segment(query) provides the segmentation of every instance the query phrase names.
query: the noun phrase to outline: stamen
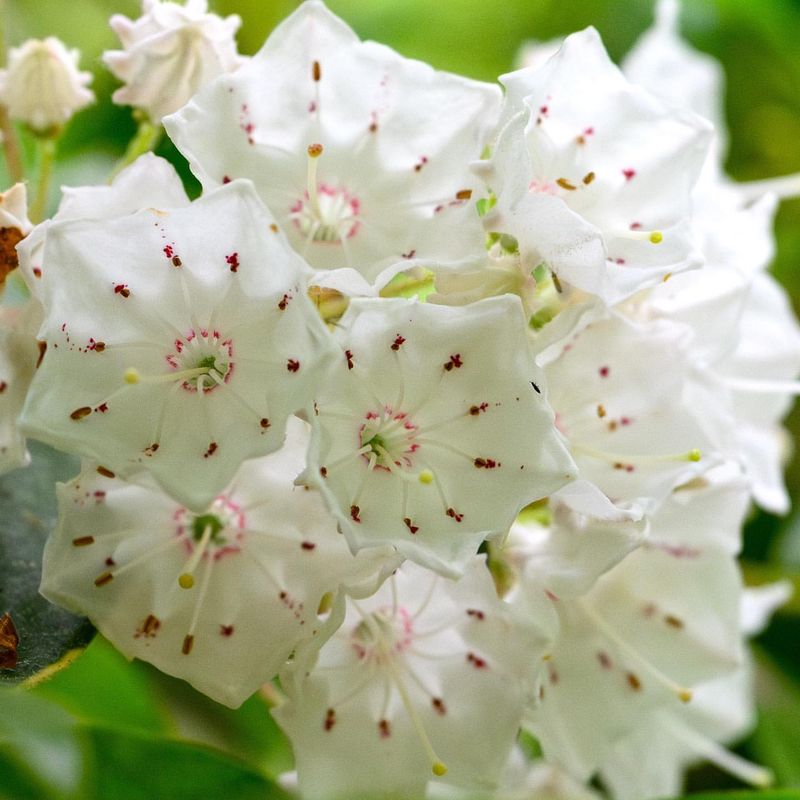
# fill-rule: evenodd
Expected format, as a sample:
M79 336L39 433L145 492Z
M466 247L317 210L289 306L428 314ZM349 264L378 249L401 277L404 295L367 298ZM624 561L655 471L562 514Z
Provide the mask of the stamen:
M633 464L640 465L656 464L661 462L680 461L699 462L702 458L701 450L694 448L684 453L656 455L625 454L603 451L581 444L574 444L572 452L589 456L616 465L629 465Z
M317 166L318 160L323 152L323 148L322 144L316 143L308 146L307 151L308 156L307 169L307 191L310 203L316 217L320 219L322 215L319 204L317 188Z
M136 368L132 367L125 370L124 375L124 382L134 385L140 383L155 384L176 381L186 381L190 379L205 375L210 375L213 367L209 366L201 366L199 367L155 375L149 375L143 376Z
M612 626L584 601L580 600L580 606L586 615L608 639L612 641L627 657L633 660L648 674L657 682L673 693L684 703L688 703L692 698L693 694L691 690L678 684L667 676L620 636ZM634 680L639 685L635 688L642 686L636 676L629 672L628 679L632 687Z
M195 585L195 580L193 575L201 559L205 552L214 530L214 525L207 525L204 529L201 539L191 556L178 580L179 586L184 589L190 589Z
M660 244L663 240L663 232L659 230L642 230L636 228L625 231L617 231L614 235L620 238L638 241L648 241L653 244Z

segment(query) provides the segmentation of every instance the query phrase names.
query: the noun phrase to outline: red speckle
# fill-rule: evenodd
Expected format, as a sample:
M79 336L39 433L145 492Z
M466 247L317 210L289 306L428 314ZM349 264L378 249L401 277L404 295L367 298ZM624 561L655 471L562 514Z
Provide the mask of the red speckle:
M630 223L629 229L632 230L639 230L642 228L642 224L637 221L633 221L635 222Z
M624 426L630 425L632 423L632 419L627 417L621 417L620 420L620 424Z
M545 593L548 598L552 601L554 602L558 602L559 601L559 597L549 589L545 589Z
M224 175L222 179L222 183L225 184L227 184L231 182L231 178L227 175Z
M398 351L399 349L406 340L402 335L398 334L397 335L392 344L390 348L394 351Z
M461 355L457 353L450 356L450 360L443 365L446 371L450 371L454 368L459 368L463 366L463 362L461 358Z
M419 161L414 167L414 171L420 172L423 168L428 162L427 156L421 156Z
M41 278L42 272L40 268L38 267L34 267L32 271L33 271L34 276L37 278Z
M627 181L632 180L636 175L636 171L631 168L622 169L622 173Z
M348 370L353 370L353 356L352 351L348 349L349 350L345 350L345 354Z
M549 112L549 107L546 105L542 105L539 110L539 113L544 116L546 116Z
M287 364L287 370L294 373L298 372L300 368L300 361L293 359L288 359Z
M352 520L358 523L362 522L361 521L360 514L360 510L359 506L355 505L351 505L350 510L350 515Z
M124 298L128 298L130 295L130 291L127 284L118 284L114 286L114 293L120 295Z
M473 463L476 468L493 469L502 465L491 458L485 458L479 457L474 459Z
M385 739L391 737L391 730L389 721L385 719L381 719L378 724L379 734L381 738Z
M234 632L234 625L220 625L220 634L224 637L230 637Z
M108 403L104 402L94 409L97 412L104 413L108 411Z
M484 412L488 409L489 405L487 402L483 402L480 404L471 406L469 410L470 415L477 416L482 412Z
M333 728L336 723L336 714L334 709L330 708L327 711L324 723L324 730L329 731Z
M610 368L607 366L603 366L599 368L598 372L600 376L600 377L605 378L610 374Z
M266 430L270 428L271 424L267 418L261 418L259 423L262 430Z
M8 385L6 381L0 381L0 393L4 392L6 389Z
M444 701L440 698L434 697L431 701L432 706L436 713L442 716L446 714L446 707Z
M324 477L322 478L327 477L327 469L325 466L321 466L319 471L321 476Z
M230 269L230 271L234 273L238 271L239 265L238 253L235 252L230 255L226 256L226 262Z
M409 517L405 517L403 521L406 526L409 530L411 534L415 534L418 532L419 528L413 524L411 519Z
M172 246L168 244L164 246L163 251L167 259L172 259L174 255L174 250Z
M410 259L414 258L416 254L416 249L412 249L407 252L408 253L403 253L402 256L403 259Z
M600 664L603 669L611 669L613 665L612 661L608 654L603 651L599 651L597 654L597 658Z
M206 451L203 456L206 460L207 459L214 455L218 448L218 444L214 441L210 442Z
M301 544L301 549L308 551L313 551L317 545L315 543L308 541L303 541Z
M463 519L464 514L457 512L453 507L448 507L446 510L446 515L451 518L460 523Z
M483 669L487 667L487 662L483 659L477 656L473 652L468 652L466 657L467 661L473 665L477 669Z
M113 558L109 556L109 557L106 558L105 563L106 566L112 567L116 565L116 563Z
M284 311L292 297L288 294L284 294L280 301L279 300L278 306L279 310Z
M478 609L467 609L466 613L474 619L481 621L485 620L485 616L484 612Z

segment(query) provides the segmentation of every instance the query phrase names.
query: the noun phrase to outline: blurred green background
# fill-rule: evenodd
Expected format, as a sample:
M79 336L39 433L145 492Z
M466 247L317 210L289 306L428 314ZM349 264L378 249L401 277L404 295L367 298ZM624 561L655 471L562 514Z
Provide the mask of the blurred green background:
M278 797L281 793L268 781L291 763L284 743L269 722L264 699L257 696L236 713L221 708L143 664L128 665L103 642L97 639L85 656L27 697L0 694L0 798L111 798ZM375 39L438 67L488 81L513 68L517 48L528 39L546 40L593 24L601 33L612 56L618 61L653 18L651 0L440 0L330 0L330 8L345 18L363 38ZM730 129L729 174L742 181L800 171L800 2L796 0L685 0L681 25L688 42L721 60L727 75L727 117ZM119 45L106 23L113 12L137 17L140 4L134 0L0 0L6 39L12 47L28 37L58 36L83 52L81 67L93 71L98 104L77 115L62 141L56 183L81 184L104 181L135 129L130 109L114 107L109 98L117 83L102 67L100 54ZM774 768L781 786L800 786L800 596L796 596L759 641L759 697L763 710L761 726L739 751ZM757 512L748 524L745 551L747 580L755 584L788 572L800 591L800 508L783 520ZM255 53L272 27L298 4L289 0L217 0L210 5L220 14L238 13L244 21L238 37L241 53ZM800 312L800 199L783 202L777 220L779 250L774 269ZM710 767L693 772L692 787L733 786L735 782ZM793 496L800 499L800 458L791 465L787 479ZM800 410L788 419L794 442L800 441ZM180 156L165 142L158 151L179 163Z

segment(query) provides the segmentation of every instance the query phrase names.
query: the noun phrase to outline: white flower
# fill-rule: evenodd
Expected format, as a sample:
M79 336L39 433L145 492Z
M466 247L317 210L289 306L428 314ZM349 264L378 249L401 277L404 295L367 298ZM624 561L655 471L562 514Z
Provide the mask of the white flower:
M112 220L66 220L50 225L45 254L48 278L44 285L45 320L40 335L49 348L32 384L23 419L28 432L56 446L84 454L126 477L144 466L166 490L192 510L203 510L230 481L242 460L271 452L282 445L286 417L309 402L331 353L330 337L304 294L303 266L279 234L270 230L271 220L248 182L240 181L204 196L189 207L165 211L152 208Z
M10 49L7 69L0 70L0 102L6 106L11 117L27 124L38 133L45 133L66 123L75 112L94 102L95 96L87 87L92 79L91 73L78 71L79 50L68 50L62 42L54 37L48 37L43 40L29 39L19 47Z
M386 269L382 279L419 261L453 261L483 251L483 235L472 196L476 182L467 169L468 161L479 156L499 110L498 87L435 71L426 64L404 58L380 44L359 41L355 33L316 0L309 0L277 28L253 60L232 75L216 81L164 124L206 189L237 177L250 177L294 247L316 268L354 267L372 282Z
M390 542L404 555L444 574L456 575L486 536L506 533L520 507L555 490L572 478L574 466L554 426L539 371L529 353L518 299L508 295L479 302L466 308L428 305L406 300L354 299L338 328L343 354L316 398L316 470L310 470L305 479L321 489L339 519L353 549Z
M559 356L545 367L551 403L556 413L556 422L580 468L580 476L596 484L613 501L638 500L653 508L677 485L704 471L719 451L729 447L732 425L725 399L714 392L718 385L706 386L704 376L696 373L691 356L691 331L685 326L659 319L648 324L635 324L615 316L589 324L561 346Z
M497 203L483 220L487 230L514 235L531 268L544 261L562 281L614 303L645 286L655 284L667 274L701 264L690 237L690 192L704 160L709 138L708 126L700 117L665 108L652 96L628 82L610 61L595 30L591 28L568 37L556 55L542 67L502 76L512 102L524 96L523 106L502 131L490 161L476 163L475 168L497 196Z
M72 187L62 187L62 197L58 210L53 217L53 221L82 218L93 219L111 219L133 213L146 208L178 208L190 205L181 181L174 168L168 161L147 152L120 172L109 185ZM18 247L19 265L29 290L34 297L41 299L43 292L42 287L47 280L47 271L43 260L46 237L51 221L47 220L34 228Z
M87 465L79 476L59 488L60 523L47 545L44 556L42 592L50 600L89 617L106 637L129 658L137 657L155 664L159 669L185 679L216 700L235 707L276 674L299 642L319 635L326 618L317 614L326 594L336 595L342 585L362 593L371 593L398 561L386 547L353 558L317 493L293 486L293 477L303 468L308 436L304 423L290 418L286 446L275 454L246 462L234 480L203 513L196 514L168 497L145 474L128 484L102 466Z
M112 73L125 84L115 92L112 99L115 103L131 105L144 110L153 122L160 123L163 117L179 109L201 88L220 75L235 70L244 60L237 52L234 36L242 21L236 14L223 18L207 12L207 0L187 0L186 5L160 0L142 0L142 16L135 21L118 14L111 18L110 25L119 38L124 49L120 51L105 51L103 60Z
M689 46L680 36L679 25L680 0L659 0L656 4L656 18L653 26L641 35L622 63L622 69L628 79L641 86L672 106L691 110L713 123L715 134L710 159L715 165L720 162L724 153L727 137L724 109L724 75L721 65L714 58Z
M462 579L455 583L408 562L370 599L348 603L343 625L321 649L316 664L281 678L291 700L273 712L293 743L301 792L307 797L350 798L373 793L419 797L433 774L453 783L485 788L495 783L515 741L533 667L540 664L547 638L546 621L520 615L497 598L482 556L472 558Z
M602 780L616 800L650 800L682 794L684 770L700 761L709 761L722 770L753 786L766 787L772 782L771 772L726 749L724 745L740 738L754 727L756 719L752 659L748 657L734 673L696 687L691 704L680 707L660 708L653 714L643 716L634 732L617 743L601 771ZM752 637L763 630L773 612L791 596L791 584L786 581L743 591L741 607L742 633Z
M731 672L742 662L739 611L741 580L735 559L742 521L748 505L747 485L734 468L728 467L678 489L652 518L649 539L598 580L590 591L580 596L551 596L562 625L547 665L548 679L543 686L539 704L529 710L526 724L541 742L546 759L559 765L581 780L588 779L607 759L615 743L635 730L656 708L680 708L682 703L691 703L693 687ZM539 573L532 564L526 576L534 588L547 581L547 575Z
M27 215L27 196L25 183L17 183L0 195L0 293L7 275L18 266L18 259L16 247L31 231L32 225Z

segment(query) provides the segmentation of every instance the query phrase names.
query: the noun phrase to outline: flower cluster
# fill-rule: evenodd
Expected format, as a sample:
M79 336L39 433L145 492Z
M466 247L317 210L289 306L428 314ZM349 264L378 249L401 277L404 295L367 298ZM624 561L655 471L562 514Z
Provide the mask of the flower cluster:
M773 195L728 181L719 164L725 133L708 122L720 100L715 68L679 42L674 5L668 2L620 71L591 27L530 54L531 65L499 78L505 89L443 73L359 37L318 0L306 0L249 60L238 56L233 37L240 20L209 15L205 2L144 0L141 19L112 18L125 50L106 53L105 62L125 84L114 96L163 126L204 187L202 197L190 203L172 166L149 153L131 162L109 185L66 189L56 215L30 229L22 186L0 196L0 276L8 287L0 321L0 470L25 463L24 434L83 457L81 474L58 488L59 522L45 550L41 593L89 619L127 656L144 659L233 708L277 676L283 700L273 713L294 746L299 792L308 798L345 798L378 792L457 798L462 791L548 791L560 797L594 797L592 778L617 800L644 800L678 791L686 765L705 758L758 785L769 775L724 748L753 723L746 639L786 597L781 585L757 594L744 590L737 560L742 522L750 504L785 513L783 416L800 374L800 327L771 275ZM0 100L37 129L58 124L88 99L81 76L46 75L38 53L53 49L52 70L75 68L50 39L20 47L0 81ZM538 740L543 760L531 765L515 745L520 729ZM30 81L50 82L35 110Z

